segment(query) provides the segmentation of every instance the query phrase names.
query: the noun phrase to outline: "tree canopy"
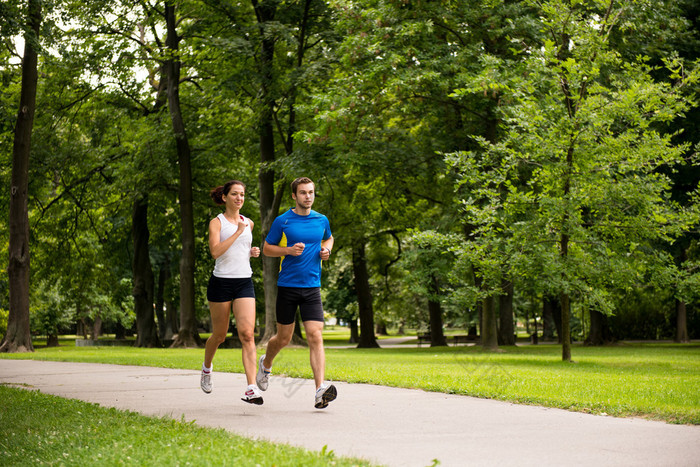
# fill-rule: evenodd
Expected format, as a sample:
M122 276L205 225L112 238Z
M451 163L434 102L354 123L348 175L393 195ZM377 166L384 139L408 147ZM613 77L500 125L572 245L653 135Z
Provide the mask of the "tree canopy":
M207 194L229 179L245 180L249 192L244 214L256 222L255 241L261 243L273 219L290 204L289 181L304 174L317 182L316 209L329 217L336 242L330 267L323 272L327 311L355 329L360 347L376 347L375 330L385 327L430 330L432 345L444 345L443 328L478 329L485 348L511 343L515 327L550 326L542 311L552 304L563 360L571 360L571 339L597 343L616 338L670 337L683 340L700 335L698 253L698 49L697 6L691 1L546 0L421 2L320 0L228 2L214 0L85 2L59 1L1 5L0 178L10 187L13 142L21 128L17 113L22 90L22 70L30 57L17 48L23 33L38 50L36 104L28 172L29 251L33 257L27 297L33 332L52 335L71 328L78 334L137 333L139 345L161 345L175 336L175 345L198 345L200 329L207 327L206 281L214 262L207 252L207 223L218 212ZM277 259L265 258L253 267L258 299L258 323L263 340L273 333ZM620 324L643 307L653 330L633 333ZM10 274L0 281L0 310L12 310ZM27 36L33 3L44 7L42 26ZM4 264L12 264L10 229L0 228ZM0 200L5 217L12 220L9 191ZM633 311L630 302L649 304Z

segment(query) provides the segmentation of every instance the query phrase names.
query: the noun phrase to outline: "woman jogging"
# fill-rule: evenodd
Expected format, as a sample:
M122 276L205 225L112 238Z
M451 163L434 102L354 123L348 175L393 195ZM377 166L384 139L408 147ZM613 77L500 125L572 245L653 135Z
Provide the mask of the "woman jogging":
M257 366L254 336L255 318L255 294L252 279L252 270L250 264L250 256L258 257L261 250L257 247L251 247L253 222L240 214L245 198L245 184L237 180L233 180L212 190L210 195L216 204L225 205L225 211L209 222L209 246L212 257L216 260L214 270L210 278L207 290L212 326L212 333L206 343L204 359L201 376L201 388L206 394L212 391L212 380L213 358L220 344L225 340L230 320L230 313L232 308L242 348L242 359L248 385L242 400L246 402L259 405L263 404L263 399L255 381Z

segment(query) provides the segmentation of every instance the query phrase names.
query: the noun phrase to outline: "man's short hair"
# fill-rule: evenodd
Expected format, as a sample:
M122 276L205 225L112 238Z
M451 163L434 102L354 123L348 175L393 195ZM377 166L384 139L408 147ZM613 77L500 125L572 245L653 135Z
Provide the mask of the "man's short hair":
M310 178L306 177L300 177L296 179L291 183L291 186L292 192L295 196L297 193L297 189L298 185L302 184L306 184L310 183L315 185L313 181Z

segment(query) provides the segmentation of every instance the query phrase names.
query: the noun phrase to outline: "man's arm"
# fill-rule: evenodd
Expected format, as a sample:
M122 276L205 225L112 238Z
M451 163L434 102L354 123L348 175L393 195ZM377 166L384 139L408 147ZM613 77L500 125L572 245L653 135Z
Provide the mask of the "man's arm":
M330 256L330 254L334 244L334 237L332 236L327 239L321 242L321 250L320 255L322 260L328 260Z
M269 257L278 257L291 255L292 256L297 256L301 255L304 249L305 245L304 243L298 243L290 247L282 247L278 245L272 245L265 241L263 248L263 254Z

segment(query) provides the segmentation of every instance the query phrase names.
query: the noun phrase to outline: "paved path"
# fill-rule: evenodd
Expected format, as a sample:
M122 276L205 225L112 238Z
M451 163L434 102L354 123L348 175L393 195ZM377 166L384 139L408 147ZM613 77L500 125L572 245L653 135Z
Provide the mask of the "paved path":
M214 392L208 395L199 390L199 371L129 366L0 359L0 383L37 389L43 392L151 415L181 417L205 426L220 427L250 437L287 443L318 451L325 446L339 455L357 456L387 466L428 466L436 459L444 466L700 466L700 426L682 426L638 419L622 419L445 394L361 384L336 383L340 395L326 410L313 409L313 381L272 376L263 406L251 406L239 400L246 383L242 374L214 373Z

